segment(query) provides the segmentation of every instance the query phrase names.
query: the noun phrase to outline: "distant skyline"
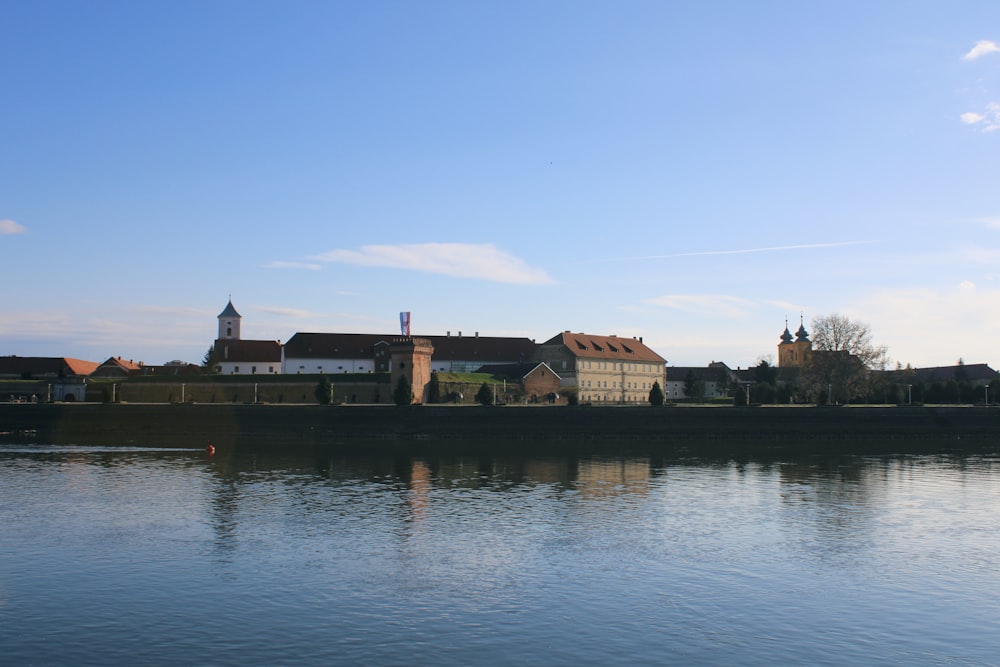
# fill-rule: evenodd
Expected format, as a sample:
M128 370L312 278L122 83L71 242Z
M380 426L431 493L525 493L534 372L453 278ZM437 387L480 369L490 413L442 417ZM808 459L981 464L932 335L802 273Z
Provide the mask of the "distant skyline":
M0 5L7 40L0 61L0 355L199 362L217 334L217 316L231 296L243 319L243 338L286 340L298 331L396 333L399 311L411 311L413 335L458 333L547 339L564 330L641 338L672 365L701 366L715 360L743 368L775 353L782 328L836 312L867 323L894 362L922 367L974 362L1000 366L1000 195L1000 4L919 0L821 5L786 2L689 4L656 2L310 2L89 3L43 1Z

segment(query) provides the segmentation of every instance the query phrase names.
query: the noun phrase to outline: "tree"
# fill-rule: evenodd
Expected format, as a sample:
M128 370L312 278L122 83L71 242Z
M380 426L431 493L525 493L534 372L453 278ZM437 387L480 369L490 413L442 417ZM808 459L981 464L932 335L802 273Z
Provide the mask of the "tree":
M484 382L479 389L475 397L476 401L485 406L492 405L493 403L493 393L488 384Z
M664 393L659 384L658 381L655 381L649 393L649 403L654 406L663 406L665 398Z
M218 360L214 344L211 344L204 356L202 364L203 371L206 373L214 373L218 362Z
M328 376L323 375L317 384L314 390L315 397L320 404L324 405L328 405L332 402L333 386Z
M869 324L837 314L813 318L812 322L813 332L812 336L813 350L806 378L807 387L816 399L823 400L831 399L835 402L847 402L859 400L871 400L874 394L880 393L877 383L882 374L871 371L884 371L889 362L886 346L873 344Z
M757 383L769 385L776 385L778 373L778 368L772 365L771 361L766 358L760 358L758 364L754 369L754 378Z
M698 379L694 374L693 370L689 370L684 381L684 389L685 397L690 398L701 398L704 394L704 382Z
M412 386L406 375L401 375L393 394L393 401L398 406L408 406L412 404L413 398Z
M579 403L579 392L577 387L574 386L570 387L564 387L559 390L559 395L565 398L568 406L577 406Z
M870 370L885 370L889 362L887 346L873 344L869 325L838 314L817 317L812 320L813 333L812 337L813 349L823 351L843 351L858 359L864 367Z
M724 365L720 364L716 369L715 373L716 377L716 385L719 395L724 396L728 396L731 385L731 371Z

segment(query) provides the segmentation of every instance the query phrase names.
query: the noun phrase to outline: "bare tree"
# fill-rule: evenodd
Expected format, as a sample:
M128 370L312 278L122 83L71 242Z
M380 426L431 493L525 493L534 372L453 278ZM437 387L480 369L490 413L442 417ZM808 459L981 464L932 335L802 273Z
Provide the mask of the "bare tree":
M813 330L812 337L813 349L822 351L845 352L858 359L864 367L870 370L884 370L889 362L887 346L873 344L869 325L838 314L815 317L811 322Z
M838 314L815 317L812 321L813 331L812 335L813 351L807 382L812 393L820 400L843 402L859 400L871 400L878 392L877 384L883 379L883 373L872 372L885 370L889 362L887 346L873 344L869 325Z

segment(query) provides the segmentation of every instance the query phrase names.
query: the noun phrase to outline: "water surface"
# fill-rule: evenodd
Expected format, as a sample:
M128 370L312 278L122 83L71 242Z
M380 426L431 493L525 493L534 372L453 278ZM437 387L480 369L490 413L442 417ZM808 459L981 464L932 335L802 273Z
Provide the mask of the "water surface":
M0 446L0 644L6 665L233 665L428 664L443 665L712 664L1000 664L1000 482L997 458L991 455L733 461L634 457L520 457L374 458L223 451L211 458L199 449Z

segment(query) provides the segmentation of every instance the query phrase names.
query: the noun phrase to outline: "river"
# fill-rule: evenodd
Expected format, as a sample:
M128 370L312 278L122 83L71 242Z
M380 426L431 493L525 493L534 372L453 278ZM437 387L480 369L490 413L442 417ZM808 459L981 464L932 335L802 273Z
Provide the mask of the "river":
M713 459L616 456L556 457L350 457L323 452L283 453L280 448L208 453L199 449L0 445L0 649L3 665L547 665L1000 664L1000 455L917 456Z

